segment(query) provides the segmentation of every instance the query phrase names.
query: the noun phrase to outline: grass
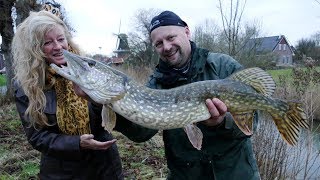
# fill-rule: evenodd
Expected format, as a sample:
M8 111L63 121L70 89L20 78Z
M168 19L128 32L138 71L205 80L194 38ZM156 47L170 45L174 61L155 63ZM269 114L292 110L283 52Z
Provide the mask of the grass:
M123 166L124 174L127 179L149 179L152 177L162 178L166 177L167 170L166 167L166 161L164 157L164 151L162 143L162 139L159 134L155 136L150 140L144 143L135 143L131 141L119 132L113 132L113 136L117 139L117 143L119 151Z
M35 178L37 173L39 172L39 153L30 146L26 140L17 112L15 108L14 104L10 104L1 106L0 113L0 145L0 180L23 179Z
M2 86L6 85L6 76L4 75L0 75L0 86Z
M276 79L280 76L284 76L288 77L292 75L292 69L290 68L291 69L287 69L273 70L269 70L266 72L270 73L271 76Z
M23 130L14 104L12 103L8 105L1 106L0 111L0 180L31 179L36 179L37 175L39 171L40 153L32 148L30 144L28 143ZM125 136L117 132L113 132L113 134L116 139L122 162L125 179L142 179L163 178L167 175L166 161L164 157L164 152L161 135L159 133L149 141L144 143L135 143L126 138Z
M280 80L281 77L285 77L289 82L292 82L293 81L292 76L293 71L292 68L287 68L287 69L271 70L267 70L267 71L273 78L277 85L279 84ZM320 71L320 66L316 67L315 67L317 71ZM304 70L307 68L303 68Z

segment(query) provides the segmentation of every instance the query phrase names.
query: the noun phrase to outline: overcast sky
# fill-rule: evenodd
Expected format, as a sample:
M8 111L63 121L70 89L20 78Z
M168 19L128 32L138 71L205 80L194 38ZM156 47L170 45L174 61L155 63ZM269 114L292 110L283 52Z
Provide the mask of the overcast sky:
M203 23L205 19L213 19L217 24L221 24L220 14L218 8L218 0L133 0L92 0L88 1L82 0L56 0L64 6L67 12L67 16L71 24L77 32L75 34L75 41L87 52L93 54L98 53L110 55L116 47L116 37L113 33L118 33L121 20L121 25L120 29L121 33L126 33L131 30L133 18L138 9L149 9L151 8L163 10L171 10L178 14L181 18L187 22L192 31L195 25ZM247 0L243 20L249 22L258 21L261 25L262 34L265 36L270 36L284 34L288 40L292 45L296 45L297 41L302 38L307 38L320 30L320 0ZM223 0L225 3L230 1Z

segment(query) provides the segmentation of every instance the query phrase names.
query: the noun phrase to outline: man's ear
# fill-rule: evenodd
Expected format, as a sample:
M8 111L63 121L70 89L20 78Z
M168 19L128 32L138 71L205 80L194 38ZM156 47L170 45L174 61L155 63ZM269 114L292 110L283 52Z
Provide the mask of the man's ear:
M188 38L191 39L191 32L188 26L183 27L185 28L185 32Z

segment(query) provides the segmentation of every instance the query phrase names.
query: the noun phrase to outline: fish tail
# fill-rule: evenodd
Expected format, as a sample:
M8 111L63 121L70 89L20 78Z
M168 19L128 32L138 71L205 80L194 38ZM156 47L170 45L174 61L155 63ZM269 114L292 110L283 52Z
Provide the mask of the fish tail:
M287 111L280 111L280 113L271 113L271 115L282 137L287 143L291 145L295 145L297 143L299 135L300 129L301 128L309 128L309 125L307 121L306 115L302 108L300 103L291 102L287 102L288 107Z

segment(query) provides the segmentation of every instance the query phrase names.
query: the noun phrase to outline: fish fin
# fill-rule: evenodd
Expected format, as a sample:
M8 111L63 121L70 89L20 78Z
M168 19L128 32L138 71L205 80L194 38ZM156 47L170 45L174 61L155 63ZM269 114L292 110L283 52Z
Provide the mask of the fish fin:
M253 126L254 112L250 112L232 113L230 112L236 124L239 128L245 135L249 136L253 134Z
M200 129L194 124L190 124L186 126L185 125L184 129L187 135L189 140L193 146L194 147L199 150L201 150L202 145L203 135Z
M101 111L102 115L102 127L109 132L111 132L115 126L116 124L116 115L114 111L109 107L107 105L103 105L102 112Z
M272 96L273 92L274 93L276 86L274 81L271 75L270 75L265 71L260 68L256 68L250 68L239 71L229 76L228 79L239 81L240 81L250 86L256 90L257 92L262 94L266 96Z
M298 140L300 129L301 128L309 128L309 125L307 121L307 117L305 113L301 107L301 104L299 103L292 102L288 102L288 107L289 105L287 112L277 113L271 113L271 115L282 137L288 144L292 145L292 146L296 144Z

